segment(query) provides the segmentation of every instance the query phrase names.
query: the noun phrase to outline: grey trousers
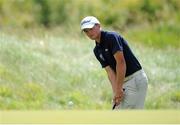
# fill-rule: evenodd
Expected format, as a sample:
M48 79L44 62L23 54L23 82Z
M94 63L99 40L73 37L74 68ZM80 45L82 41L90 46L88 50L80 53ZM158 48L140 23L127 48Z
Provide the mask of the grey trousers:
M127 78L126 77L125 81L123 85L124 91L124 98L121 102L115 109L142 109L144 108L144 104L147 90L148 84L148 80L146 75L144 71L142 70L140 70L136 72Z

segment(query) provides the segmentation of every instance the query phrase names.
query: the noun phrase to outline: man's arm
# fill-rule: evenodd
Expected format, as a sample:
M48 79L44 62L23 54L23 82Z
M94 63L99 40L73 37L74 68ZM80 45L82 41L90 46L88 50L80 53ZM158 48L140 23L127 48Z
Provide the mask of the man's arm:
M110 66L106 66L105 69L107 73L108 77L112 87L113 93L115 95L116 86L115 88L116 74L115 73Z
M123 53L122 51L117 51L114 55L114 57L116 61L116 74L115 87L115 91L114 102L118 105L123 98L123 86L126 70L126 65Z
M123 97L123 90L122 86L124 81L126 70L126 64L124 59L123 52L117 51L114 55L116 62L116 73L114 72L110 66L106 66L105 69L108 75L108 77L111 83L113 91L114 96L114 100L117 105L119 104Z

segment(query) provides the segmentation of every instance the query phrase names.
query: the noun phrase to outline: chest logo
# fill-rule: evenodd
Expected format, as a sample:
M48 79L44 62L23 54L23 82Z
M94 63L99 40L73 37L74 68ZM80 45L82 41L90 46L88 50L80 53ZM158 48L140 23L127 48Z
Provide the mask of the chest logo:
M100 54L99 56L104 62L105 60L102 54Z
M105 49L105 52L109 51L107 50L109 49Z

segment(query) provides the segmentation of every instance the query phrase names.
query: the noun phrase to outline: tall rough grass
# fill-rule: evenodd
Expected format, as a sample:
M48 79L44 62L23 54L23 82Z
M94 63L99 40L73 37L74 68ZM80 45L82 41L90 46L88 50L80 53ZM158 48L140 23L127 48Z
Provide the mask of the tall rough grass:
M59 36L55 36L45 33L43 37L30 37L27 34L22 38L15 36L9 36L8 34L1 32L0 38L0 109L111 109L111 104L112 94L110 85L105 72L100 66L93 55L92 50L94 43L83 37L78 39ZM136 41L132 42L130 37L128 37L130 44L143 65L143 66L149 77L149 86L146 104L146 108L150 109L171 108L179 108L179 92L180 88L179 83L180 79L179 75L180 71L178 67L180 63L180 59L178 55L179 50L170 48L165 50L147 46L140 44ZM31 34L33 36L37 36L35 35Z

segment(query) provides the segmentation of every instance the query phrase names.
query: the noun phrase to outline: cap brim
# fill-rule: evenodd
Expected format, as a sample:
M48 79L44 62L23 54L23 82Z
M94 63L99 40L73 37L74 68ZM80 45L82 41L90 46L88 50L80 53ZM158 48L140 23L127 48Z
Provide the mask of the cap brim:
M95 24L86 24L81 26L81 30L88 29L89 28L93 28Z

